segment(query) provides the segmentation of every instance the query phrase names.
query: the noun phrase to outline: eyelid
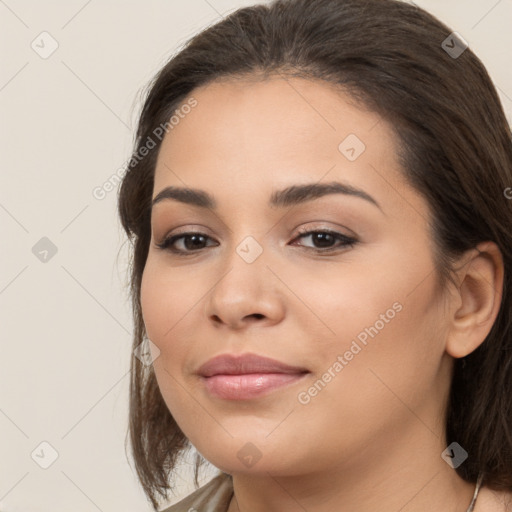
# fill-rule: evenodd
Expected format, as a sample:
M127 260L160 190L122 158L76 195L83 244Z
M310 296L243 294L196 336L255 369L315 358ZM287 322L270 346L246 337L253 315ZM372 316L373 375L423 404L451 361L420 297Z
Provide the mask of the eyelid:
M358 240L355 234L340 233L337 229L333 229L323 224L319 225L303 226L295 230L295 234L293 235L293 239L297 238L299 235L308 234L312 232L327 232L336 235L340 235L348 239ZM173 237L180 235L187 235L200 234L212 238L214 237L210 234L200 230L211 231L204 226L196 224L191 224L184 227L176 228L176 231L171 229L172 235L169 233L161 237L161 242ZM199 227L199 230L194 230Z
M345 249L350 248L359 243L359 239L355 236L343 234L324 225L320 226L309 227L303 226L299 228L293 237L292 243L299 239L314 235L316 233L326 233L332 236L338 244L333 247L322 248L308 247L302 247L307 251L319 255L326 255L333 253L337 254ZM200 248L196 250L184 250L172 248L173 244L182 239L193 236L201 236L209 240L215 240L213 237L206 233L199 231L194 231L191 229L183 229L177 232L174 232L163 237L161 241L155 244L158 249L169 252L177 256L191 256L202 252L204 248Z
M344 236L342 237L353 239L357 239L355 234L351 233L344 233L339 231L340 228L333 228L329 227L324 224L318 225L320 226L315 225L311 226L302 226L297 229L295 236L303 234L307 234L313 232L326 232L334 234Z
M174 228L170 230L166 231L166 233L160 237L153 237L158 238L163 241L171 237L172 236L190 234L203 234L209 237L213 236L210 229L200 224L188 224L178 227Z

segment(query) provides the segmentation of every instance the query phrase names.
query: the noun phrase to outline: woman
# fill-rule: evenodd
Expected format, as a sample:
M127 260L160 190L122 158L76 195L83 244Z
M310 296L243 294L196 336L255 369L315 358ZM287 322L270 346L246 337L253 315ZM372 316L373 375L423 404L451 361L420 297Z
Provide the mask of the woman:
M135 320L134 349L145 343L151 350L151 366L133 358L130 410L130 437L139 480L156 511L160 497L167 498L180 457L192 446L198 450L195 471L206 459L221 471L218 476L167 511L411 511L512 511L512 279L512 151L511 134L497 94L484 67L460 36L417 6L392 0L277 0L270 4L241 9L194 37L156 76L142 109L134 153L120 190L119 215L133 246L131 285Z

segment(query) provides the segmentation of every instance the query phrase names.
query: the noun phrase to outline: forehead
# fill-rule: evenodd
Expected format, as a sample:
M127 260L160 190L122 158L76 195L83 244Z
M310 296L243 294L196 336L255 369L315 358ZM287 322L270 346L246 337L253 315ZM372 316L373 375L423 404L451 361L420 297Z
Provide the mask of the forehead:
M252 157L252 161L262 159L261 150L264 146L266 158L304 158L314 150L317 158L338 156L340 143L349 135L355 135L368 150L385 152L388 157L393 157L394 139L391 131L377 114L364 110L346 93L326 82L308 80L297 78L270 78L265 80L248 79L218 81L197 89L191 94L197 102L197 106L180 120L164 138L162 153L171 153L174 159L190 158L190 150L201 148L209 152L194 152L194 159L211 157L212 152L217 157L232 159L241 154Z
M256 197L262 192L261 199L267 201L270 191L290 184L342 180L364 189L383 203L398 199L393 195L418 195L406 185L400 172L396 152L397 141L391 126L377 114L364 109L347 94L329 83L298 78L272 78L264 80L234 80L214 82L194 90L191 95L198 103L165 135L159 154L155 174L155 194L168 185L198 187L208 189L221 198L251 192L251 197Z

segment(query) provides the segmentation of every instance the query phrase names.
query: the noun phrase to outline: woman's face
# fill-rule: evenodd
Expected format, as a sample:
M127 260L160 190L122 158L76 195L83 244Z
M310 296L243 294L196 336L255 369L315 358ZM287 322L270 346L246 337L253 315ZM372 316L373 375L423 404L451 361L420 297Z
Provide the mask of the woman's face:
M438 287L432 259L432 243L427 224L430 215L426 201L402 180L396 155L397 145L390 128L378 115L361 110L328 84L297 79L275 79L262 82L237 81L211 84L192 93L198 104L166 134L157 161L153 199L168 187L191 187L211 196L216 206L198 206L169 196L155 203L152 212L152 237L142 282L141 301L148 337L161 350L153 365L165 403L185 435L208 460L226 472L269 472L283 475L368 465L376 458L389 456L393 444L415 443L415 457L435 441L443 451L442 420L452 361L445 351L447 328L445 298ZM197 374L200 365L221 354L243 355L248 353L264 356L307 371L288 375L206 378ZM270 205L271 198L292 186L338 184L361 191L360 195L342 193L285 195L289 200ZM174 235L193 232L200 235L178 238L164 250L156 245ZM347 245L337 234L356 241Z

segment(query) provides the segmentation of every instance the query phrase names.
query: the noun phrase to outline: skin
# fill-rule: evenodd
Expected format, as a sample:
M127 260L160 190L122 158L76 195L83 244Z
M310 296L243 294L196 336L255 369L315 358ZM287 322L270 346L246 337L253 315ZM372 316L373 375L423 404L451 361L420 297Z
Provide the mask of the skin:
M213 83L193 91L198 105L165 136L156 165L153 198L166 186L188 186L208 191L219 203L216 211L165 199L154 206L152 213L152 239L142 281L141 302L148 337L161 351L153 366L164 400L185 435L206 459L233 476L235 495L228 512L290 512L298 510L352 512L440 511L466 512L475 486L462 480L440 455L445 450L444 417L454 357L466 356L482 343L496 319L502 294L503 264L499 249L490 241L463 256L458 267L457 286L440 289L433 266L432 240L426 223L431 214L424 198L404 182L396 156L396 141L391 127L376 114L359 108L347 95L322 82L273 77L264 81L242 80ZM305 379L253 400L231 401L211 397L194 371L211 357L224 353L256 353L310 370ZM383 209L357 197L332 194L292 207L273 209L266 204L272 192L291 184L343 181L366 191ZM373 326L397 301L402 307L323 389L306 404L299 403L297 395L317 382L366 327ZM296 229L329 230L357 238L357 244L321 255L322 245L312 235L300 238ZM179 239L173 247L189 253L181 257L155 246L167 236L188 231L200 232L210 237L197 247ZM337 147L350 134L356 134L367 148L355 161L349 161ZM253 236L264 252L250 264L235 249L246 236ZM243 464L236 454L250 441L262 457L251 468ZM478 503L475 512L501 510L486 489L487 502Z

